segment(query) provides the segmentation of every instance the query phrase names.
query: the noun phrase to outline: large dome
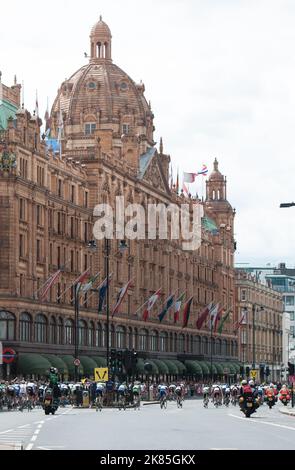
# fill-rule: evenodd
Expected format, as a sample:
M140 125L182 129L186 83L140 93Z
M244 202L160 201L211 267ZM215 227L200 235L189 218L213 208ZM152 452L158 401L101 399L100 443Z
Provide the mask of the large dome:
M53 137L57 136L61 112L63 117L64 127L64 139L70 142L71 148L75 147L75 139L77 143L76 147L80 147L83 139L85 146L89 146L99 130L112 130L114 139L118 139L124 134L140 138L141 142L145 141L147 146L153 146L153 115L144 95L145 89L143 83L137 84L121 69L112 63L111 52L111 32L106 24L101 19L92 29L90 40L91 53L89 63L81 68L62 84L52 108Z

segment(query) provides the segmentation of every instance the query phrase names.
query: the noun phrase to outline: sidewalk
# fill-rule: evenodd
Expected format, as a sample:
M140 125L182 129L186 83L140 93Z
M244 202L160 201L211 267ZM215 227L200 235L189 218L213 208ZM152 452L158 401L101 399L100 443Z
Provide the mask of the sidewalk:
M0 443L0 451L5 450L23 450L23 444L20 442L16 442L10 443L6 442L4 443Z
M295 408L291 409L293 408L285 408L287 409L282 409L278 410L281 412L279 413L285 414L291 416L295 416Z

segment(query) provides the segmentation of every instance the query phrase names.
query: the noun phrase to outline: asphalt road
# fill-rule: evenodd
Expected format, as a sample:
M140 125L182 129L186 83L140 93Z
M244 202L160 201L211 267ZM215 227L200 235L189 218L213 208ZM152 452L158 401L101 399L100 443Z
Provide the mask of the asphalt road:
M271 411L264 404L249 420L243 416L238 407L220 408L216 409L211 405L205 410L200 400L185 401L183 409L177 409L176 403L169 402L166 410L161 410L159 405L142 406L140 410L129 409L120 411L116 409L103 409L101 413L91 409L59 408L56 415L45 416L42 409L26 412L0 412L0 448L7 443L22 442L25 449L30 450L75 450L79 449L96 450L172 450L197 450L220 449L295 450L295 417L284 415L278 411L283 408L278 403Z

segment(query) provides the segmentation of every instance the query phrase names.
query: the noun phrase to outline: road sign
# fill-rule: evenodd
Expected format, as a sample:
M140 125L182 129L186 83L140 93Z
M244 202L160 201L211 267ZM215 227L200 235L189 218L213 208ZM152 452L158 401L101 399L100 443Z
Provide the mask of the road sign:
M95 368L94 371L94 375L95 381L108 381L108 368Z
M79 367L81 363L82 362L78 359L75 359L74 361L74 365L77 367Z
M256 370L252 370L251 369L250 374L252 378L252 379L256 379L257 373L257 371Z
M3 363L10 364L15 360L16 356L16 352L11 348L3 348L3 352L2 355L3 359Z

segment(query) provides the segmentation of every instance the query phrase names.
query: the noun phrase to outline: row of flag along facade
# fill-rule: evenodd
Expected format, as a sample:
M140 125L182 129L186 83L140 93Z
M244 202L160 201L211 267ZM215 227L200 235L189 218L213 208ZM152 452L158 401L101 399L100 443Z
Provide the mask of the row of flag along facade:
M105 307L107 290L112 278L112 273L105 279L94 289L93 289L100 276L100 272L91 277L87 268L57 299L58 301L68 290L73 289L75 293L75 301L78 301L80 294L84 295L93 290L98 293L98 312L102 312ZM187 327L191 311L193 300L193 296L185 300L186 295L184 291L180 296L175 293L168 296L162 305L158 318L161 323L168 313L172 311L173 315L174 325L179 324L181 310L182 312L182 328ZM229 318L232 308L225 308L219 303L215 304L211 302L200 312L195 325L197 329L201 329L203 325L207 325L212 332L221 334L226 321ZM134 317L141 313L143 322L147 321L151 312L163 295L162 288L160 288L135 312ZM64 269L60 269L49 277L45 283L36 293L38 299L42 302L46 300L50 290L58 281L58 280ZM133 281L129 280L119 291L115 304L111 310L112 317L119 312L120 307L130 287L132 287ZM233 331L237 331L241 325L245 323L245 312L243 312L240 319L233 326ZM83 305L91 298L89 297L84 301Z

